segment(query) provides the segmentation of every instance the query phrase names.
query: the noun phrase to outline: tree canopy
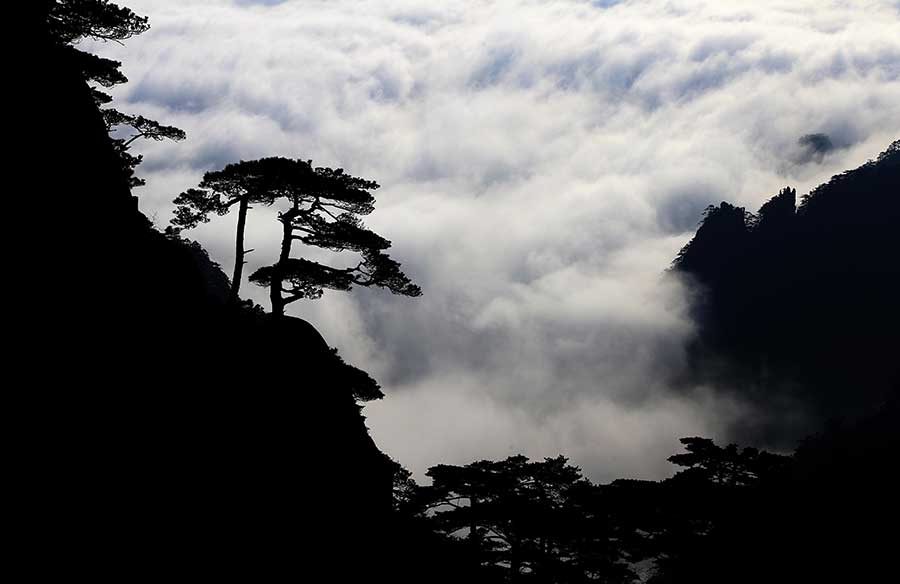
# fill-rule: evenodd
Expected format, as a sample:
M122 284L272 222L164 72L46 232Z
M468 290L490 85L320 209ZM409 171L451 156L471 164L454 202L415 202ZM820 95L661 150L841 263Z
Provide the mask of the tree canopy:
M209 222L211 214L226 215L234 205L238 205L238 217L235 242L235 260L232 278L232 300L238 300L246 254L251 250L244 250L244 236L247 214L251 204L272 205L278 198L286 195L290 185L301 181L299 176L310 172L308 164L277 157L229 163L222 169L205 173L199 187L190 189L180 194L174 201L176 208L171 222L176 231L193 228L202 223Z
M321 298L324 289L350 290L353 285L382 287L394 293L409 296L420 296L421 290L400 270L400 264L383 253L392 243L366 228L358 216L370 214L374 209L374 197L370 192L380 187L376 182L346 174L342 169L318 167L311 171L295 172L269 177L283 189L290 208L278 215L282 226L282 242L277 263L259 269L249 278L255 283L269 288L273 314L282 314L286 305L297 300ZM363 258L354 267L336 268L306 259L290 257L294 241L336 252L350 251L359 253ZM291 161L312 170L311 162Z
M670 456L667 461L686 468L675 477L680 476L719 485L732 486L747 486L776 471L787 463L788 457L763 451L750 447L740 449L734 443L721 448L709 439L697 437L688 437L680 440L688 452Z
M662 582L671 569L707 542L710 534L759 492L758 486L781 478L777 471L793 463L793 458L734 445L720 446L707 438L691 437L681 439L686 451L667 460L686 469L663 481L620 479L608 484L592 484L564 455L535 461L519 454L502 460L480 460L464 465L439 464L426 471L432 484L419 487L404 468L395 467L394 499L396 513L414 515L457 545L457 554L481 566L495 581L554 583L612 582L625 583L644 581L653 573Z
M127 7L121 7L106 0L50 0L48 10L48 30L52 38L62 43L68 44L75 43L85 38L109 41L121 41L142 33L149 29L147 17L137 15Z
M374 197L370 192L380 186L375 182L350 175L339 169L312 166L311 161L273 157L230 164L218 171L206 173L198 188L187 190L175 199L176 209L172 223L176 230L191 228L210 220L211 214L224 215L236 204L239 210L235 247L235 266L232 282L235 299L240 287L245 254L244 234L247 212L251 204L272 205L280 201L286 208L278 214L282 235L279 256L273 264L260 268L249 277L252 282L269 288L273 314L282 315L286 305L297 300L320 298L325 289L349 290L354 286L379 286L397 294L417 297L422 291L400 270L400 265L383 252L391 245L389 241L365 227L358 215L370 214L374 209ZM334 252L357 252L362 258L354 267L338 268L307 259L291 257L295 241Z
M427 474L433 481L431 486L419 488L416 499L421 509L429 510L436 529L450 537L464 537L471 556L505 581L568 582L602 581L607 582L632 582L635 576L625 562L625 548L616 543L615 527L608 519L607 510L597 503L598 490L563 456L533 462L520 454L500 461L477 461L465 466L439 465L431 468Z

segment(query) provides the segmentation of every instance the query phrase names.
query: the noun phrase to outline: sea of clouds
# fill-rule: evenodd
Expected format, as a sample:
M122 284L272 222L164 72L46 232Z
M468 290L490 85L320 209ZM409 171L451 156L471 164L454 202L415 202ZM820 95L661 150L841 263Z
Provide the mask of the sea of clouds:
M120 0L150 20L152 30L121 45L86 43L90 49L122 61L129 83L115 90L115 107L179 126L189 134L185 143L144 143L140 207L162 227L169 221L173 197L225 163L272 155L302 158L380 182L376 209L366 224L395 243L391 252L425 293L415 300L376 290L327 293L321 301L292 304L293 314L310 320L347 360L367 370L383 384L387 398L366 407L367 421L379 446L420 476L428 466L524 453L533 457L567 454L594 479L666 477L679 436L704 435L727 439L730 422L754 412L701 387L687 393L670 390L670 379L683 365L684 342L692 333L685 288L663 274L709 204L727 200L753 210L787 184L804 193L833 174L872 158L900 134L900 2L884 0L695 0L597 1L573 0L448 0L437 2L386 0ZM273 209L252 209L246 247L253 248L245 274L273 261L280 233ZM230 274L235 217L227 216L190 232ZM827 133L835 148L822 158L805 158L797 139L808 133ZM243 292L267 307L265 291L245 282ZM328 255L312 249L307 257L329 261Z

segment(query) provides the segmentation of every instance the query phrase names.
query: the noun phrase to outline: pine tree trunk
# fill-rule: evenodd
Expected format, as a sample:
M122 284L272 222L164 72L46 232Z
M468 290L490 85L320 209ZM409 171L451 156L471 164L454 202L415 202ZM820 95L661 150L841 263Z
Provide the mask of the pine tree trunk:
M478 502L476 497L472 496L470 499L470 508L471 512L470 529L468 536L469 543L472 553L475 557L479 556L481 545L478 529L477 516L477 506Z
M292 214L288 214L280 218L283 225L283 234L279 258L276 264L272 280L270 284L270 298L273 316L280 317L284 314L285 303L282 294L283 289L282 284L283 280L284 268L290 256L291 247L293 239L293 232L291 225Z
M519 547L519 544L517 540L512 540L510 543L510 582L517 582L522 570L522 564Z
M235 261L234 270L231 283L231 292L230 299L232 303L236 304L239 299L239 291L242 279L242 275L244 263L244 235L247 211L249 206L249 197L245 196L241 199L239 207L235 251Z

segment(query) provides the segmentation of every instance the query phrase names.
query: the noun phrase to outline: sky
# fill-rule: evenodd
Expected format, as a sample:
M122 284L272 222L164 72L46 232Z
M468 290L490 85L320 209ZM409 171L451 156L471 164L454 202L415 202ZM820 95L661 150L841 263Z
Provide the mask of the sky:
M596 482L622 477L658 479L675 471L665 458L679 450L678 437L700 435L726 440L735 419L760 415L731 395L703 387L674 390L671 380L684 365L684 347L694 330L686 313L691 291L665 272L677 252L689 240L705 207L725 200L753 210L788 184L803 194L832 175L874 157L900 135L900 2L893 0L666 0L449 0L434 2L399 0L120 0L150 20L151 30L122 44L87 42L85 48L119 61L130 82L114 89L115 107L185 129L186 142L135 144L145 161L137 171L148 183L137 191L141 210L161 228L170 221L173 198L228 162L275 155L309 160L379 182L375 209L365 224L394 243L389 252L424 291L420 298L398 297L377 288L328 293L321 300L293 303L288 311L313 323L346 360L368 371L380 382L387 397L364 408L367 423L378 446L421 478L427 467L523 453L535 458L565 454ZM253 208L247 225L248 273L275 260L280 233L275 208ZM230 214L187 233L231 274L236 217ZM797 140L810 133L826 133L835 148L822 157L809 157ZM337 265L350 259L299 247L296 254ZM245 282L241 292L268 308L266 290Z

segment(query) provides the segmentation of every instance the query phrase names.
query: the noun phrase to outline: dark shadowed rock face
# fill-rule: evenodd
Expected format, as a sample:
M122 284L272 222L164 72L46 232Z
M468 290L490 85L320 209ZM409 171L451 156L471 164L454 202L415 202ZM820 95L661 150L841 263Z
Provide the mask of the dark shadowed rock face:
M692 312L700 330L690 349L692 363L686 384L703 383L737 393L756 407L762 415L734 429L736 440L778 447L793 447L796 440L818 429L824 420L854 415L883 400L900 385L900 371L895 354L900 326L900 261L900 142L895 142L875 160L837 176L802 198L798 209L794 189L784 189L753 215L726 203L708 209L700 229L674 262L674 271L693 283L696 297Z

